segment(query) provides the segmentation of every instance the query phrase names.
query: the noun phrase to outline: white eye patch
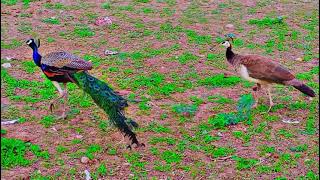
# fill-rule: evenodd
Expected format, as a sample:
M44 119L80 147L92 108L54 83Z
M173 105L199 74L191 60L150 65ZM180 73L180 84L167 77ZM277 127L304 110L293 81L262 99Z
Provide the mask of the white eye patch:
M32 42L32 40L29 40L26 42L29 46Z

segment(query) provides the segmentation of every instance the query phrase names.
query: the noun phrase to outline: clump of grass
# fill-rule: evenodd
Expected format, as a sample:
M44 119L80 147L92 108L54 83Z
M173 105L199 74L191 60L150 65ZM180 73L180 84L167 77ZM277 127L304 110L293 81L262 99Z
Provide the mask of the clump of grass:
M229 87L234 86L241 82L241 79L239 77L235 76L225 77L224 74L215 74L217 75L210 76L200 80L197 82L201 85L205 85L215 87Z
M293 152L303 152L307 150L308 149L308 145L307 144L303 144L301 145L290 147L288 148Z
M182 114L187 113L191 115L194 115L198 108L197 105L193 104L192 105L186 104L177 104L172 106L173 111L181 115Z
M248 122L252 121L251 120L251 107L253 106L254 102L254 100L252 96L250 95L243 95L238 102L237 108L237 112L233 113L220 113L213 117L213 119L211 116L208 120L209 124L210 124L215 128L223 128L226 126L230 125L234 125L240 122L245 120Z
M239 170L249 169L255 166L259 161L260 160L254 159L245 158L241 157L235 156L233 158L236 162L236 168Z
M16 40L18 39L13 39L12 38L11 43L8 44L3 41L1 41L1 48L6 49L12 49L16 48L20 46L22 46L23 42L21 41Z
M60 24L60 23L59 19L51 17L50 18L46 18L42 19L42 22L52 24L56 24L56 25Z
M87 37L91 37L95 35L95 31L94 33L89 27L85 26L76 26L74 29L74 34L77 36L82 38Z
M284 18L280 16L276 18L274 18L266 17L262 19L250 19L248 22L248 24L252 25L256 25L260 27L268 27L272 26L276 24L280 24L284 23L283 19Z
M38 145L34 145L29 143L25 143L24 141L17 139L7 138L1 137L1 167L4 168L10 168L18 166L27 166L34 162L35 159L27 159L26 160L25 155L27 151L31 151L36 157L41 157L47 159L48 159L50 155L49 155L47 151L41 151L41 149Z
M111 8L111 4L109 2L105 2L100 6L104 9L110 9Z
M212 42L212 37L209 35L200 35L196 32L194 30L190 30L188 29L186 30L185 31L185 32L187 36L188 40L190 43L203 44L211 44Z

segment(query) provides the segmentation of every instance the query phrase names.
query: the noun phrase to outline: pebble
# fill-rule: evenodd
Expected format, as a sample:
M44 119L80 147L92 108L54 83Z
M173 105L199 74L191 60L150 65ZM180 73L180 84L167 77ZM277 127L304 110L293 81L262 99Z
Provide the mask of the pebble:
M81 135L78 135L74 136L78 139L80 139L84 137Z
M81 159L81 163L85 164L89 162L89 158L85 156L84 155Z
M5 68L9 68L12 67L10 63L3 63L1 66Z
M297 61L303 61L303 59L299 57L299 58L294 59Z
M224 26L226 27L224 28L230 29L234 29L234 25L232 24L228 24Z
M218 131L217 136L222 137L223 137L223 135L220 131L219 133Z
M123 163L123 166L129 166L131 164L129 163Z

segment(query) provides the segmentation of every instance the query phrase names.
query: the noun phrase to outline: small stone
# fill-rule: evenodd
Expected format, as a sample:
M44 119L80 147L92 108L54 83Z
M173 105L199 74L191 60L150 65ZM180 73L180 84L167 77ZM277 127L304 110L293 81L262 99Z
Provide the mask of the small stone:
M5 68L9 68L12 67L10 63L3 63L1 66Z
M226 27L224 28L230 29L234 29L234 25L232 24L228 24L224 26Z
M89 158L85 156L84 155L81 159L81 163L86 164L89 162Z
M303 59L299 57L299 58L294 59L297 61L303 61Z
M78 135L74 136L78 139L80 139L84 137L81 135Z
M9 61L13 59L13 57L6 57L6 61L7 60Z
M188 112L182 112L182 115L185 117L190 117L192 115Z
M108 17L101 17L97 19L95 23L95 25L101 26L106 25L111 25L112 24L112 20Z
M119 53L117 51L105 50L105 55L115 55Z
M50 128L54 131L56 131L58 130L54 127Z
M130 163L123 163L123 166L130 166Z
M222 137L223 137L223 135L220 131L219 133L218 131L217 136Z

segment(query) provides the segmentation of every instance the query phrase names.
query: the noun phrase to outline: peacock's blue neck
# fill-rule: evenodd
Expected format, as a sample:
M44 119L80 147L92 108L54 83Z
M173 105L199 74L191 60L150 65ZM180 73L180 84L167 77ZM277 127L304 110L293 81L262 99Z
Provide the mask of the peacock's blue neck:
M35 64L40 67L41 65L41 56L38 52L38 48L36 47L34 47L33 50L33 59Z

